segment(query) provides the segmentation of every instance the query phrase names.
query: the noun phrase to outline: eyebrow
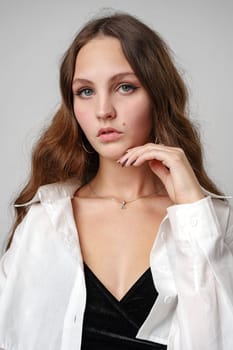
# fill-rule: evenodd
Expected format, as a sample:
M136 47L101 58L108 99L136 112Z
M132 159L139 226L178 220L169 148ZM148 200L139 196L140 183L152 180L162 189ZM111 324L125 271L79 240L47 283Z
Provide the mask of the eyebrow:
M126 76L132 76L136 77L135 73L133 72L121 72L123 73L119 73L113 76L112 76L110 80L111 82L115 80L120 79ZM72 85L76 84L77 83L86 83L90 84L93 82L87 79L81 78L75 78L73 81Z

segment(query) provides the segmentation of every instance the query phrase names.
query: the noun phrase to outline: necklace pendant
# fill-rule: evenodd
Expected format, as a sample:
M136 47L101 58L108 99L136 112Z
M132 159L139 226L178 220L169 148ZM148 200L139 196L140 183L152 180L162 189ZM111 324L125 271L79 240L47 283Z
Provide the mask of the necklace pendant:
M127 205L126 201L122 201L124 202L121 202L121 209L126 209L126 203Z

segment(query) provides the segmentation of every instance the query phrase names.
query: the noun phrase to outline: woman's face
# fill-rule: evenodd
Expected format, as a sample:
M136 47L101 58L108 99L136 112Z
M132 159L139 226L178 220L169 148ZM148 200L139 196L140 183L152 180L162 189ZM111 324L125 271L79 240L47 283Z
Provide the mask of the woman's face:
M139 81L125 57L121 48L120 42L116 38L105 36L100 36L90 41L82 47L77 56L75 70L73 80L74 112L78 122L90 143L100 156L116 160L125 153L127 149L147 143L150 139L152 127L151 116L151 104L149 96Z

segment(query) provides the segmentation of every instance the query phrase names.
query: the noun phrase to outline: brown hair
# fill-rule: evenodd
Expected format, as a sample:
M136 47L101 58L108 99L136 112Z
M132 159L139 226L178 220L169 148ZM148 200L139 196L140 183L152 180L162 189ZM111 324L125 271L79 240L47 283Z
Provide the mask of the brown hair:
M87 42L99 35L104 35L114 37L120 40L124 54L138 78L147 91L151 99L153 107L153 123L155 136L159 142L171 146L182 147L201 185L208 190L220 194L204 170L201 146L198 133L186 115L188 95L185 85L172 60L171 52L162 38L153 30L131 15L120 13L113 14L91 20L82 28L65 54L60 71L60 86L62 98L61 106L47 129L40 138L33 152L31 176L27 184L16 200L15 204L27 202L33 197L40 185L66 180L73 177L77 177L81 183L87 182L96 174L98 167L98 154L92 149L93 153L87 153L83 147L91 149L91 145L87 141L74 116L73 107L72 83L76 58L79 51ZM21 222L27 211L27 207L18 207L16 210L17 216L14 228Z

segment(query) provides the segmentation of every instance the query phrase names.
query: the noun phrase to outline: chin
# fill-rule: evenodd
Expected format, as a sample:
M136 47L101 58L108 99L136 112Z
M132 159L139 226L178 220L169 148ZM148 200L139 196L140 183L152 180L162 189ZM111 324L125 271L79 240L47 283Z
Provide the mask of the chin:
M102 159L106 159L107 160L116 162L123 154L124 153L119 153L115 154L117 153L112 154L108 154L104 153L106 154L99 154L99 155Z
M116 161L125 154L125 153L128 148L121 148L119 147L118 149L114 149L110 150L110 149L101 150L97 150L98 153L101 158L104 158L109 160Z

